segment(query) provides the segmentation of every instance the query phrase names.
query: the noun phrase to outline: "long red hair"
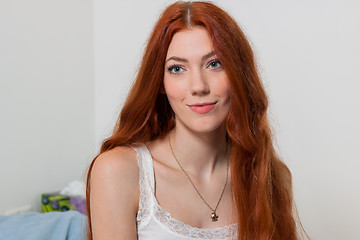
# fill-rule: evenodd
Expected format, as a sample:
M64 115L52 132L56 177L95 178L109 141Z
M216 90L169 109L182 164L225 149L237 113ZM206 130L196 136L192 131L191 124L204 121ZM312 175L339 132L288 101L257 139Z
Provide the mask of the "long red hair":
M258 74L252 49L244 34L235 21L224 11L211 3L205 2L184 2L180 1L169 6L163 13L156 24L150 37L135 81L125 102L112 135L104 141L101 147L100 154L116 147L138 142L145 142L167 134L174 126L174 114L163 91L164 64L168 48L175 33L184 29L188 29L194 26L201 26L207 29L212 39L214 49L230 81L231 87L230 99L231 105L226 122L226 129L229 142L232 146L231 165L232 192L236 207L239 227L238 232L238 239L251 240L285 239L289 240L298 239L296 222L293 213L293 201L291 175L289 170L276 154L272 142L267 116L268 100ZM87 210L90 214L90 184L91 170L96 157L90 166L87 179ZM92 240L91 217L88 213L89 228L88 238Z

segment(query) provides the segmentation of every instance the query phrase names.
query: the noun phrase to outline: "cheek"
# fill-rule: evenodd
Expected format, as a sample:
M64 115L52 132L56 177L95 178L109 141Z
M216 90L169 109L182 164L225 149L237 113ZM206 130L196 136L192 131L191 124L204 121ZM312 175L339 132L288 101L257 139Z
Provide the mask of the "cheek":
M180 83L173 80L164 79L164 84L165 92L170 102L173 100L182 100L184 97L184 88Z
M231 85L230 87L230 83L228 79L225 74L221 79L217 79L215 82L214 90L216 91L216 95L218 95L225 99L227 99L231 96L229 96Z

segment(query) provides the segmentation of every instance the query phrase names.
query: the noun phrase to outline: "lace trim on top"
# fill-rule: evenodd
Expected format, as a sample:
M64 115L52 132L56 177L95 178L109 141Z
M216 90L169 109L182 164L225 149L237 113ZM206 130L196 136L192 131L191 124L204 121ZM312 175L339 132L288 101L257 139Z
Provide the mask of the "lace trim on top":
M236 239L237 231L237 224L232 224L228 226L217 228L207 229L203 229L191 226L180 221L172 217L170 213L164 210L160 205L156 203L155 206L155 213L154 211L155 218L168 227L172 231L181 235L192 238L207 239Z
M235 223L228 226L218 228L204 229L198 228L184 223L172 217L170 213L164 210L158 203L154 193L155 182L153 168L153 161L150 153L145 145L141 143L141 145L132 146L137 153L138 162L140 173L140 177L139 181L140 185L140 192L139 209L137 217L138 229L139 230L147 225L151 219L152 216L171 231L178 234L191 238L208 239L236 239L237 234L238 224Z
M142 144L135 144L131 146L137 153L137 158L139 169L139 184L140 190L139 207L137 215L137 226L138 230L139 230L146 226L150 221L153 214L154 208L154 202L151 197L154 190L151 186L154 186L154 178L149 178L147 171L152 165L148 166L150 161L146 161L146 156L143 155L146 146Z

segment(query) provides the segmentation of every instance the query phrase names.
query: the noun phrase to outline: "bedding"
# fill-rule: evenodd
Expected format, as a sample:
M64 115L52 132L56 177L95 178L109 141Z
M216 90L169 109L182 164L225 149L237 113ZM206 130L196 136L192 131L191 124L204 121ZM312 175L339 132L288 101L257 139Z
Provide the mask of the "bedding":
M8 216L0 216L0 240L77 240L81 240L85 239L86 233L86 216L76 211L68 211L66 212L58 212L40 213L34 212Z

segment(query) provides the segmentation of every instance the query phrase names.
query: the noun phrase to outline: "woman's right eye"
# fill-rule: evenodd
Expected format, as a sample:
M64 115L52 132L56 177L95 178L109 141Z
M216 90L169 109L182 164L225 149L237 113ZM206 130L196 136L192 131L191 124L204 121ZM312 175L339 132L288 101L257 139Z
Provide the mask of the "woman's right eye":
M183 71L185 70L180 66L178 65L173 65L169 67L168 68L169 73L174 74L179 74Z

